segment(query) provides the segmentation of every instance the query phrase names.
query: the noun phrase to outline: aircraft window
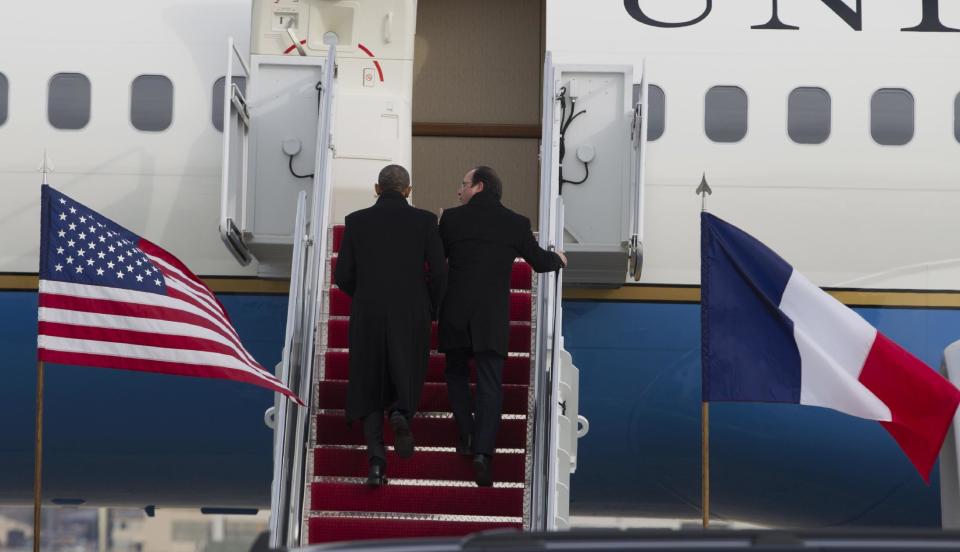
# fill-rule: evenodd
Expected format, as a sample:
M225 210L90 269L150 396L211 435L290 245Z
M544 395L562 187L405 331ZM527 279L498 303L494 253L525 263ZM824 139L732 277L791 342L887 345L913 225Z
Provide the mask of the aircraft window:
M911 93L903 89L888 88L877 90L874 94L871 101L871 133L874 140L880 145L903 145L911 141L914 133L914 99Z
M91 100L91 88L89 79L84 75L77 73L60 73L53 76L49 82L48 99L48 118L51 125L57 129L75 130L84 128L90 120Z
M132 126L142 131L162 131L168 128L172 122L173 106L173 84L167 77L160 75L140 75L133 81L131 89L131 109L130 114Z
M794 89L790 94L788 101L788 134L794 142L802 144L819 144L823 142L829 137L831 129L831 99L829 93L822 88L810 87L802 87Z
M959 93L955 99L955 112L954 125L955 137L959 143L960 141L960 95Z
M705 98L705 114L704 129L709 139L715 142L737 142L745 137L747 130L747 114L748 102L746 93L742 88L731 86L715 86L707 91Z
M212 118L214 127L221 132L223 131L223 109L224 83L225 77L221 77L214 83L213 90L213 101ZM241 92L245 92L246 77L233 77L233 81L239 88Z
M653 141L659 139L662 135L665 129L665 97L663 89L656 85L650 84L648 87L648 99L649 103L647 128L648 132L648 140ZM640 100L641 86L637 84L633 86L633 106Z
M7 118L8 90L8 81L4 74L0 73L0 125L4 124Z

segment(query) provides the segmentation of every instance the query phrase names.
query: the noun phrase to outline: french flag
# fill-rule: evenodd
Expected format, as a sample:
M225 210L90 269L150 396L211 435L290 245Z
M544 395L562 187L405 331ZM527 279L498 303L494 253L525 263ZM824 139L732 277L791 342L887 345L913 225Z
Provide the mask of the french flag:
M897 442L927 483L960 399L960 392L953 384L871 326L864 319L805 278L768 247L736 227L706 212L701 217L702 400L707 401L781 402L823 407L858 417L879 421Z

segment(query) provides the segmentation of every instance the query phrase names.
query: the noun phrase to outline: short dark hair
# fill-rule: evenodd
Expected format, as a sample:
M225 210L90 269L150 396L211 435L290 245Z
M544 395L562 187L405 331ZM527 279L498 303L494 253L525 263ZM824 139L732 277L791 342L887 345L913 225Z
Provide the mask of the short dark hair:
M471 180L473 187L482 182L484 183L484 191L489 192L497 198L502 199L502 183L500 178L494 170L494 169L488 166L478 166L474 168Z
M408 171L400 165L392 164L383 168L380 172L378 177L378 181L381 191L387 191L402 192L410 186L410 177Z

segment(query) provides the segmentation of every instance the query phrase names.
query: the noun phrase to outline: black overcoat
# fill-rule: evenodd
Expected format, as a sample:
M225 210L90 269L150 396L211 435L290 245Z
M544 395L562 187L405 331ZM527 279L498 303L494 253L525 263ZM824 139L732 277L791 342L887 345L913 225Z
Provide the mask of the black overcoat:
M449 284L441 309L439 325L439 347L442 352L462 348L472 348L473 352L493 351L503 356L507 356L509 341L509 318L510 285L512 266L516 257L523 257L537 273L559 270L563 264L557 254L540 248L532 232L529 219L503 206L498 198L489 192L481 191L473 196L467 204L444 211L440 223L440 232L449 266Z
M429 360L431 326L446 284L446 267L435 214L411 207L399 193L383 192L373 207L357 211L346 217L344 234L335 271L336 284L352 298L349 332L350 366L346 410L347 420L361 419L372 412L394 406L412 415L416 412Z

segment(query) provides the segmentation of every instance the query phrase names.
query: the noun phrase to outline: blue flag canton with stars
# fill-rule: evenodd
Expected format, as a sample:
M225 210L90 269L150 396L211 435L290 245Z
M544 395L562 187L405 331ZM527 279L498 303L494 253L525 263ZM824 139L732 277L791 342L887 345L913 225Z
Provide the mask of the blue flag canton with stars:
M167 293L164 278L159 269L138 246L140 237L98 213L44 184L42 188L41 209L41 224L40 279L118 288L161 294Z

